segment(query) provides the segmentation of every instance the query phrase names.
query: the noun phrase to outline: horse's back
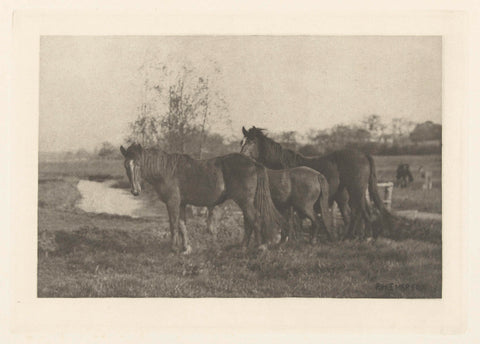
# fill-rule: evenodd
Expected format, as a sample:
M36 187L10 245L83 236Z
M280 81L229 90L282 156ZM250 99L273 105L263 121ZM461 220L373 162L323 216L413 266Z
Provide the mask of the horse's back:
M198 160L186 156L179 164L176 175L183 202L189 204L200 206L207 206L214 205L223 200L225 191L225 182L221 165L217 159Z
M311 168L304 166L289 169L290 176L292 183L292 189L295 188L295 193L300 194L304 193L305 194L313 193L316 194L320 192L322 188L322 183L323 181L328 185L325 178L323 174Z
M265 167L257 163L243 154L237 153L233 153L216 158L221 166L226 186L227 192L229 193L229 197L233 197L240 201L240 199L246 200L251 198L251 196L255 194L257 187L257 174L259 170L265 170Z
M261 165L257 163L253 160L242 154L238 153L232 153L222 156L216 158L221 165L226 179L242 180L251 178L252 176L256 176L257 166L260 167Z
M335 163L340 177L340 182L346 186L351 185L359 186L368 183L371 171L371 168L369 160L366 154L357 150L343 149L332 153L327 157Z
M311 177L318 178L316 177L320 176L324 178L323 174L316 170L312 168L305 166L301 166L297 167L291 168L286 171L288 171L294 175L300 176Z
M325 156L336 164L340 166L355 166L360 167L365 166L369 166L369 161L366 154L360 151L352 149L342 149L331 153Z

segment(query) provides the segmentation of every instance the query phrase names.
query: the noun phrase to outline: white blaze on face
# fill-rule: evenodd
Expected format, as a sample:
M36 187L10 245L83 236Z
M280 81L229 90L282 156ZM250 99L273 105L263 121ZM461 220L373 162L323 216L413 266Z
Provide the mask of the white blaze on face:
M132 191L135 192L139 193L141 190L140 184L138 179L139 177L137 171L138 168L135 165L134 161L132 160L131 159L128 163L128 167L130 171L131 181Z

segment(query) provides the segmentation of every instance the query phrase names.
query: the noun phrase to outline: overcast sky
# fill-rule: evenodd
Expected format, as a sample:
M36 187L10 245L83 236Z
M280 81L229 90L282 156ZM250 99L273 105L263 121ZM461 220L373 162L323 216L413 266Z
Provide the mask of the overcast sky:
M227 137L240 136L242 125L268 128L272 131L295 130L304 133L311 129L323 129L342 123L355 123L370 114L379 114L386 123L396 117L403 117L417 122L431 120L441 124L442 84L441 37L348 37L304 36L276 37L262 36L132 37L71 37L42 37L40 47L40 151L75 150L81 148L92 149L105 140L120 145L127 134L128 126L138 115L138 108L143 98L143 83L145 76L139 68L148 56L168 65L177 63L186 58L197 68L201 70L206 61L216 61L221 69L221 78L216 82L229 107L227 115L231 118L230 128L214 122L212 130L223 132Z

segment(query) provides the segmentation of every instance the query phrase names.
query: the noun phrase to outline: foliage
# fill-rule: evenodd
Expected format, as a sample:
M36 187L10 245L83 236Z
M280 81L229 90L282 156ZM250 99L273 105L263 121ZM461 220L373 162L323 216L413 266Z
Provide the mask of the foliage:
M182 61L168 65L153 60L145 62L140 68L145 74L143 103L139 109L140 113L136 121L131 124L131 132L127 141L132 142L141 142L146 146L159 146L170 152L186 153L201 157L204 152L210 125L214 118L217 121L227 120L225 116L227 106L216 84L221 74L221 70L214 61L209 61L202 65L202 69L197 68L187 61Z
M442 127L440 124L436 124L430 121L425 121L427 122L417 124L414 129L410 134L410 139L415 142L427 141L434 140L442 140Z
M344 125L338 125L329 130L321 130L316 133L315 132L311 133L310 140L318 149L323 154L347 147L368 143L371 137L370 132L360 127Z
M326 154L341 149L346 148L357 149L369 154L388 155L394 155L411 154L415 155L428 154L437 154L441 153L441 145L437 144L429 144L428 140L441 140L441 125L428 122L416 125L415 129L411 131L414 125L414 123L403 118L394 118L388 126L382 123L381 118L377 115L371 115L362 121L363 126L341 124L326 130L310 130L307 144L299 148L300 152L306 151L306 155Z
M298 151L303 155L306 156L315 156L320 155L320 153L316 146L311 144L308 144L301 146Z
M144 112L142 112L134 122L130 124L130 134L126 141L129 143L141 143L145 147L153 147L159 145L160 143L158 118L157 118Z
M377 141L379 141L384 137L385 133L386 126L383 122L380 116L376 114L372 114L372 115L366 117L362 122L364 126L364 130L368 132L370 137Z

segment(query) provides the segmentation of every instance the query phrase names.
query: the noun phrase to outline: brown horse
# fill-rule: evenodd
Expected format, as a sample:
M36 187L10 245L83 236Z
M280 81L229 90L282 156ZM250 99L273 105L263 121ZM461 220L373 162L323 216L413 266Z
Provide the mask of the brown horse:
M320 226L317 214L320 213L327 237L332 240L331 223L331 219L328 210L328 201L329 197L328 190L328 183L325 177L320 173L308 167L303 166L281 170L275 170L267 169L269 177L269 183L272 199L278 210L282 213L290 212L290 218L292 218L291 210L295 210L301 218L307 218L312 222L311 242L315 243ZM290 233L290 226L282 239L286 240Z
M242 126L244 138L241 144L241 152L254 159L271 169L281 169L298 166L307 166L321 173L327 178L329 186L330 206L336 201L342 214L347 231L345 237L350 239L354 235L356 228L364 223L370 228L371 218L370 210L366 202L366 188L381 214L381 218L388 221L383 225L390 226L391 215L385 207L378 193L374 161L370 155L353 150L340 150L321 157L306 157L301 154L285 148L265 135L262 129L252 127L248 131ZM375 227L374 234L375 238L378 234Z
M213 207L229 199L234 200L243 212L245 233L242 245L247 248L253 229L258 244L263 248L270 243L276 243L281 238L279 233L285 226L283 217L277 211L271 199L269 187L268 175L265 167L241 154L235 153L207 160L197 160L183 154L170 154L154 149L144 149L138 144L133 144L127 149L120 147L121 152L125 158L124 166L131 185L131 193L136 196L141 192L141 179L145 180L153 186L160 198L166 205L168 210L172 240L172 247L175 252L178 244L178 231L183 241L183 249L186 254L191 252L186 229L186 216L185 211L186 205Z
M311 242L315 243L320 228L322 223L328 238L331 240L333 236L331 229L331 218L328 209L329 208L328 201L329 197L328 190L328 183L325 177L320 173L308 167L304 166L281 170L275 170L267 169L271 197L276 208L283 214L287 214L292 221L292 210L296 211L301 218L307 218L312 222L311 235ZM213 228L213 208L208 208L207 228L212 235L216 232ZM287 227L286 231L282 233L282 241L285 241L290 235L290 227ZM320 221L318 217L319 212L321 215Z

